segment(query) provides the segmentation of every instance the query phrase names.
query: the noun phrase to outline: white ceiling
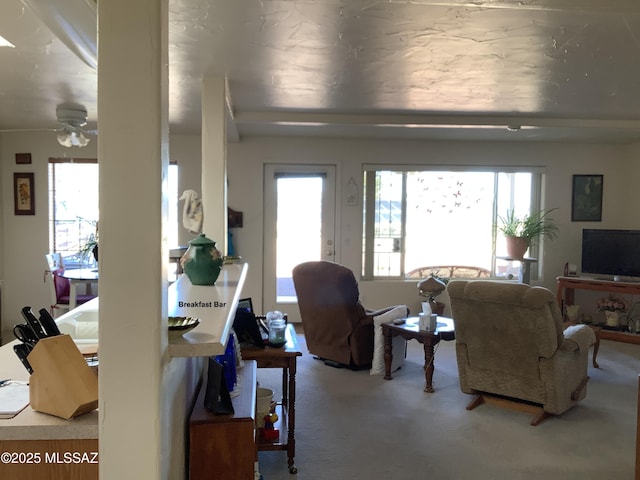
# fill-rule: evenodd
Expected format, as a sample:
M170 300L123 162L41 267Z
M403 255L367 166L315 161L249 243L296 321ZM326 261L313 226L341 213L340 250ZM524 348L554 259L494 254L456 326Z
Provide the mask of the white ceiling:
M417 138L435 139L640 141L640 2L633 0L500 0L477 1L384 0L170 0L170 124L172 132L200 134L200 92L202 75L219 75L227 77L235 127L241 137L261 134ZM55 106L66 101L86 105L91 127L97 122L96 72L71 53L19 0L1 0L0 5L0 33L17 47L0 49L0 130L56 128ZM506 125L523 126L519 131L508 131Z

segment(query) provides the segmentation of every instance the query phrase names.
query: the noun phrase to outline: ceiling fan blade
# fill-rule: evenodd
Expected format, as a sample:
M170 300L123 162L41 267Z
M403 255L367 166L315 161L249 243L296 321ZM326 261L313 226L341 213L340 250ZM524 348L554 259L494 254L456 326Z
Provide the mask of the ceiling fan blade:
M11 133L30 132L55 132L59 129L49 128L34 128L30 129L0 129L0 133Z

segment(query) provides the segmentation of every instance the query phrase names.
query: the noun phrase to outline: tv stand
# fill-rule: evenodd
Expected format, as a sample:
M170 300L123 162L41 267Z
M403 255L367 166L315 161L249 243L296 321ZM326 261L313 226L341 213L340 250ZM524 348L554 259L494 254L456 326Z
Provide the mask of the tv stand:
M595 278L562 276L557 278L557 290L556 295L558 303L564 313L564 306L574 304L574 295L576 289L632 295L640 295L640 283L627 281L600 280ZM640 344L640 334L603 329L598 333L599 339L604 339L636 344Z

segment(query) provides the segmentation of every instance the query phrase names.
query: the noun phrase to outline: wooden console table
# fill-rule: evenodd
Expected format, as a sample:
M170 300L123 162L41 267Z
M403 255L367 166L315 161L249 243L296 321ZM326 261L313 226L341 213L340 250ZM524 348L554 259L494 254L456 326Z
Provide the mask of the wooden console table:
M243 480L254 478L255 464L257 457L255 442L256 370L256 362L248 361L240 372L240 381L238 387L240 394L232 399L234 414L215 415L204 408L206 381L202 385L189 421L189 480L220 478L231 480Z
M286 331L286 343L284 347L278 348L265 347L264 349L254 348L242 348L241 353L244 360L257 360L257 368L282 368L282 401L278 404L276 412L279 418L275 426L280 432L280 438L275 441L264 440L258 432L256 440L258 451L268 451L287 450L288 466L291 474L297 474L297 468L294 463L295 451L295 405L297 357L303 355L298 346L296 334L292 324L288 324Z
M564 306L574 304L576 289L625 294L632 295L640 295L640 283L602 280L584 277L568 277L562 276L557 278L557 288L556 297L562 311L564 312ZM598 332L597 338L618 341L635 344L640 344L640 334L603 329ZM594 350L594 358L597 351L598 350Z

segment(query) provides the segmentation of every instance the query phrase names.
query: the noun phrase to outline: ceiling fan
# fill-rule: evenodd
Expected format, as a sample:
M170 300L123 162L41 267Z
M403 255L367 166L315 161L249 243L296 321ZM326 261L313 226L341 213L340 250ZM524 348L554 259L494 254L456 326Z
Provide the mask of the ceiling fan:
M66 147L76 146L83 147L89 143L89 139L88 135L97 135L97 131L93 130L87 130L83 128L87 123L87 110L83 105L72 103L58 105L56 109L57 121L60 127L57 131L57 139L60 144Z
M45 131L46 132L56 132L58 141L62 146L69 147L75 146L80 147L86 146L90 140L89 136L93 136L97 135L97 130L90 130L85 128L87 121L87 110L85 106L77 103L63 103L56 106L56 113L58 128L14 129L4 130L0 130L0 133L23 132Z

